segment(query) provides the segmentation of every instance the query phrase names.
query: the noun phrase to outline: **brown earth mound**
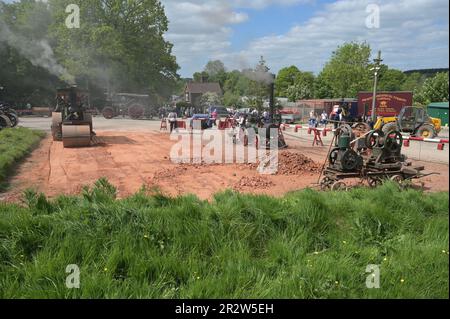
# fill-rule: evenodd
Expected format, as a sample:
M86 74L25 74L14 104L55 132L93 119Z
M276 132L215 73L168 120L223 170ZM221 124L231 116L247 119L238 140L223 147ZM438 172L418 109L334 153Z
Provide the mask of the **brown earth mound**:
M278 160L279 162L277 175L299 175L306 172L313 173L319 173L321 166L308 157L302 154L288 151L281 151L278 155ZM250 167L256 169L258 166L258 164L249 164Z
M266 177L260 176L254 176L250 177L243 177L233 186L233 190L240 191L246 188L265 189L266 189L275 185L275 184Z

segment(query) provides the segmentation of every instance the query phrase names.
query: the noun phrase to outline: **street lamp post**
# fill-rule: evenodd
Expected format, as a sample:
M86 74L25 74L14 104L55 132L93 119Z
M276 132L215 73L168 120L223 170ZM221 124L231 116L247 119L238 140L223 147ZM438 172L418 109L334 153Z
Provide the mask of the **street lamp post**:
M381 58L381 51L378 51L378 57L374 60L375 64L373 68L370 69L375 72L374 73L374 88L373 92L372 111L372 123L376 123L377 118L376 113L376 102L377 88L379 71L381 68L381 62L384 62Z

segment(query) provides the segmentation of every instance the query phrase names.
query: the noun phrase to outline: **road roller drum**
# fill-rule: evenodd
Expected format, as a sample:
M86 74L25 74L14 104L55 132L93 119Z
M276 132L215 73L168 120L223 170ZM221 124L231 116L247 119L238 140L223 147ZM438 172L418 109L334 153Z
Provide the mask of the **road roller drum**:
M62 125L62 138L64 147L86 147L91 145L91 126L88 124L84 125Z

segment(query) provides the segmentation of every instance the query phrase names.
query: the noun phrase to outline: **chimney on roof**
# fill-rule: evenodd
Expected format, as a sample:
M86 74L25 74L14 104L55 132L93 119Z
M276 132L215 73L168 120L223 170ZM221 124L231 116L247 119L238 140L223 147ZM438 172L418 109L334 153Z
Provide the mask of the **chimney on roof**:
M207 83L208 79L208 76L204 74L201 76L201 83Z

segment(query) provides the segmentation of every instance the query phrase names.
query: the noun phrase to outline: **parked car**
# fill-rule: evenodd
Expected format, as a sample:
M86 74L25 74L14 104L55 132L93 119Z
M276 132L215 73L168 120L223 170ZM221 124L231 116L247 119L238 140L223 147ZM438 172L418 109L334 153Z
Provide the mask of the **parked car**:
M194 128L194 120L200 120L201 122L201 129L204 130L212 127L212 120L209 115L210 114L194 114L190 120L190 127L193 128Z
M292 113L290 114L281 114L281 117L282 123L289 124L293 124L301 120L301 118L300 114Z

